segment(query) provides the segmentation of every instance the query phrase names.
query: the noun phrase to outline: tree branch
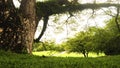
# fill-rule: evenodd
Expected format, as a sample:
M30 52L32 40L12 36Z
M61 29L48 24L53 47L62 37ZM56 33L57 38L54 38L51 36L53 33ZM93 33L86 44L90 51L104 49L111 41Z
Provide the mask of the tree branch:
M119 16L119 11L120 13L119 9L120 10L118 6L117 8L117 13L115 18L115 22L119 32L120 32L120 28L118 20Z
M43 20L44 22L43 27L41 32L39 36L35 41L35 42L39 42L39 41L42 37L44 33L46 30L49 18L48 17L47 15L46 18L45 16Z
M45 16L46 14L50 16L50 15L63 13L68 12L74 12L81 11L87 9L99 9L103 7L107 7L105 8L113 6L116 7L120 7L120 4L116 4L104 3L99 4L93 3L95 4L88 4L90 3L86 4L76 4L78 5L74 4L76 5L72 4L64 6L62 6L52 3L54 4L50 3L46 2L48 3L44 3L38 2L37 5L37 11L40 11L37 13L42 15L40 16Z

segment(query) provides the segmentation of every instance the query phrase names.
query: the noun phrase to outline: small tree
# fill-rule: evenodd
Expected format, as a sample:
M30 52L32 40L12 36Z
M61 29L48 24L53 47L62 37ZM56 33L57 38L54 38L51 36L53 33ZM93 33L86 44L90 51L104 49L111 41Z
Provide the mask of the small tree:
M71 51L78 52L82 53L84 56L84 57L88 57L89 52L94 50L93 49L91 42L92 44L91 40L92 42L92 34L87 34L87 32L81 32L79 33L73 38L68 39L68 41L66 43L67 50Z

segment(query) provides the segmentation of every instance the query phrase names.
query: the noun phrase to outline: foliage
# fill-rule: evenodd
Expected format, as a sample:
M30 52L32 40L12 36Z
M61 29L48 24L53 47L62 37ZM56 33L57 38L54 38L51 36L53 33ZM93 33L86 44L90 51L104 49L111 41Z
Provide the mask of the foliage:
M34 43L33 47L34 45L33 50L34 51L51 51L49 50L56 51L62 51L64 49L59 45L57 44L53 41L46 41L44 42Z
M108 41L111 37L111 34L107 31L106 30L101 28L97 28L93 37L94 40L93 41L94 48L96 48L93 50L99 54L99 52L104 52L104 50L106 45L107 39Z
M43 43L34 43L33 46L33 51L38 51L45 50L44 45L43 47Z
M106 25L105 30L109 31L114 37L116 35L119 34L119 29L117 27L115 20L115 18L113 18L111 19L107 21L106 20ZM119 22L120 20L120 16L118 20Z
M3 52L0 51L0 68L120 68L120 64L119 66L120 61L118 60L120 60L120 56L119 55L117 56L109 56L94 58L85 58L73 57L75 58L71 57L45 57L35 56L24 54L25 55L21 54L18 54Z

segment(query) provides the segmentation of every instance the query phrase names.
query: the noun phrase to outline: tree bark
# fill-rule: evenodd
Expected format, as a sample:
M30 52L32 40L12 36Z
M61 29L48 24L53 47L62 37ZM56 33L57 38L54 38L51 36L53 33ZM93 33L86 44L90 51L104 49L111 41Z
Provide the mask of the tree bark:
M38 23L36 21L36 11L35 0L22 0L20 8L20 11L17 10L14 6L12 0L1 0L0 3L0 9L1 7L0 12L0 49L1 49L8 51L9 50L13 52L20 53L27 52L31 54L32 54L32 48L34 36L37 26Z
M27 51L28 53L32 54L32 48L34 36L37 26L36 17L36 9L35 2L37 1L33 0L22 0L20 8L21 16L21 22L23 27L22 36L22 42L25 47L26 45Z

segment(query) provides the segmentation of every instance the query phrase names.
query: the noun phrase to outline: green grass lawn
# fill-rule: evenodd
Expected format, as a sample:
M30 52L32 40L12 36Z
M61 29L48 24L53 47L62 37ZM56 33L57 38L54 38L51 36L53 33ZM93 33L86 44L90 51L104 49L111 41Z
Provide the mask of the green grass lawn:
M31 55L23 54L15 54L13 53L0 51L0 68L120 68L120 55L115 56L111 56L97 57L92 58L94 57L91 57L87 58L79 57L48 57L50 56L44 57Z

